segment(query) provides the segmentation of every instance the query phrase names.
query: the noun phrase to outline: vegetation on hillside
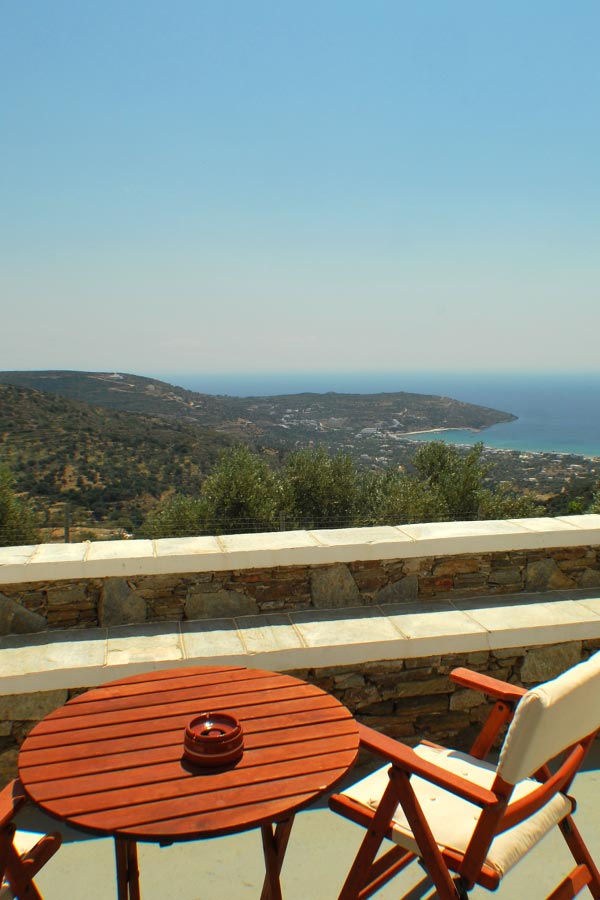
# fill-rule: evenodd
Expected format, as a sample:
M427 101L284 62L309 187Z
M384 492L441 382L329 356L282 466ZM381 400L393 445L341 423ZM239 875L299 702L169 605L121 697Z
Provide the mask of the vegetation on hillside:
M579 458L523 454L521 477L517 477L516 455L492 452L479 445L469 450L438 441L428 444L389 440L356 431L361 425L382 416L396 428L394 415L404 415L404 425L415 416L429 425L434 415L475 415L468 405L417 395L301 395L273 398L206 397L141 377L75 373L0 373L0 461L12 474L4 474L5 495L11 497L11 543L21 543L38 523L43 539L70 539L78 539L115 536L125 531L152 536L335 527L584 512L590 508L597 474ZM2 383L2 374L43 386L53 381L75 393L121 404L156 410L151 416L93 405L40 390ZM536 465L550 470L549 481L531 477ZM234 435L237 427L248 437L254 430L253 449ZM220 431L200 425L198 416L213 418ZM336 438L345 431L356 436L348 445ZM17 536L14 523L22 519L22 529ZM600 493L596 493L595 509L600 511ZM392 445L394 455L381 455Z
M407 475L399 472L360 470L348 455L329 456L322 448L292 452L281 467L272 468L265 459L243 446L224 452L216 468L204 482L197 497L173 496L151 513L142 526L141 533L154 538L172 536L267 531L284 527L288 529L338 528L368 525L398 525L412 522L508 518L538 515L541 508L529 498L517 496L503 489L485 487L486 466L481 461L482 445L477 445L464 456L452 445L436 442L421 446L415 457L415 475Z
M0 465L0 546L24 545L37 543L40 538L36 517L31 505L17 496L14 489L14 479L12 473L4 466Z
M13 472L16 491L30 498L44 515L45 523L54 504L67 502L88 521L98 523L109 517L127 527L135 527L141 522L150 507L162 497L175 491L198 491L204 477L216 462L220 451L233 443L230 437L193 425L169 422L159 418L118 412L11 385L0 384L0 458Z

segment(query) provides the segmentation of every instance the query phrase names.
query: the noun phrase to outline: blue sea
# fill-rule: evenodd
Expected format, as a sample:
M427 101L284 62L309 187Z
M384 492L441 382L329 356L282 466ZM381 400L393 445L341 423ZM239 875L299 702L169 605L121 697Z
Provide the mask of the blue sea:
M471 444L481 440L490 447L532 451L571 453L589 456L600 456L600 372L589 374L493 374L421 372L343 373L309 373L224 374L155 374L158 378L197 392L238 396L264 396L280 394L309 392L370 393L403 391L446 396L508 412L518 416L517 421L497 425L478 433L467 431L444 432L443 439L454 443ZM423 440L440 439L440 433L418 435Z

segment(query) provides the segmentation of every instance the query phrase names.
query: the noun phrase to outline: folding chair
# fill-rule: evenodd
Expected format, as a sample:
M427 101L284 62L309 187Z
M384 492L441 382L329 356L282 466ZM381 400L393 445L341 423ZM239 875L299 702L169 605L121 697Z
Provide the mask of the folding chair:
M12 818L27 800L19 780L15 780L5 787L0 794L0 900L43 900L42 896L33 881L35 875L58 849L61 843L61 834L42 835L35 833L17 831Z
M493 892L507 872L555 826L559 828L577 865L546 899L571 900L587 885L593 898L600 898L600 874L572 818L576 803L567 793L600 725L600 652L556 678L530 691L463 668L453 670L450 678L459 685L481 691L496 701L468 755L424 741L413 749L361 725L361 745L389 763L330 800L330 808L368 829L338 900L366 900L416 858L430 875L440 900L464 900L476 883ZM510 722L497 765L484 761L502 728ZM376 857L386 838L396 845ZM557 759L551 771L548 764Z

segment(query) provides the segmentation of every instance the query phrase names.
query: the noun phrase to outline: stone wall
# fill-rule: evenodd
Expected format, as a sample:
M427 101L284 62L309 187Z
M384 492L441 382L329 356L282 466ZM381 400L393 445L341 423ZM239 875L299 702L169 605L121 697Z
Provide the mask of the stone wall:
M379 560L361 560L330 565L296 565L176 574L134 575L127 577L89 578L4 584L0 587L0 635L44 630L194 619L318 608L327 609L419 600L425 602L446 599L600 587L600 549L597 545Z
M340 699L361 722L409 744L414 744L425 738L467 750L491 706L481 694L455 686L448 676L453 668L462 666L528 687L555 677L600 649L600 639L521 648L499 649L492 651L401 660L383 660L343 667L294 670L289 673L317 685ZM0 787L15 776L18 750L31 728L46 715L83 690L79 688L25 694L0 696Z
M28 666L36 665L33 632L234 617L311 609L319 611L402 603L419 604L429 610L442 600L511 595L530 595L600 588L600 514L549 519L532 519L497 522L417 524L407 526L121 542L0 548L0 636L5 635L3 664L13 693L0 697L0 773L4 779L14 775L18 747L33 724L77 692L90 672L69 675L62 682L68 688L50 691L44 668L53 651L44 652L37 675ZM546 629L546 638L527 627L512 643L531 643L530 647L408 659L382 646L367 662L354 663L332 643L330 663L343 657L348 664L333 669L318 655L319 667L297 673L337 695L361 720L410 742L426 737L465 744L486 713L481 698L453 687L448 676L452 667L463 665L526 685L552 677L598 648L600 641L575 639L598 637L598 628L587 631L587 616ZM17 640L25 643L28 653L22 686L14 671L10 649ZM483 625L476 634L465 635L483 646L498 646L498 640L488 643ZM275 666L290 671L297 662L286 665L285 648ZM360 631L361 661L375 644L365 643ZM322 649L307 643L305 660ZM156 668L156 657L146 660L147 645L139 657ZM444 635L445 647L461 646ZM33 694L32 682L47 690ZM426 653L440 645L429 642ZM394 660L376 656L398 655ZM558 645L546 643L560 637Z
M526 648L497 649L493 651L402 660L371 662L358 666L299 671L291 673L316 684L339 698L361 722L409 744L414 744L425 738L443 743L448 742L459 749L468 749L492 705L482 694L455 686L448 676L452 669L460 666L529 688L555 677L600 649L600 640L580 641Z

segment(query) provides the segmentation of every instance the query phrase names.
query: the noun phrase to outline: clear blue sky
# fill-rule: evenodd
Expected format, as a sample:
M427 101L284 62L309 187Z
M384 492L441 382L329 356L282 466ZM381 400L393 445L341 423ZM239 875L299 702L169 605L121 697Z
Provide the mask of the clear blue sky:
M75 368L151 373L302 370L449 369L598 369L600 309L600 67L598 63L600 4L595 0L410 0L282 0L167 0L33 1L2 3L0 38L1 177L0 210L0 289L3 309L0 369Z

